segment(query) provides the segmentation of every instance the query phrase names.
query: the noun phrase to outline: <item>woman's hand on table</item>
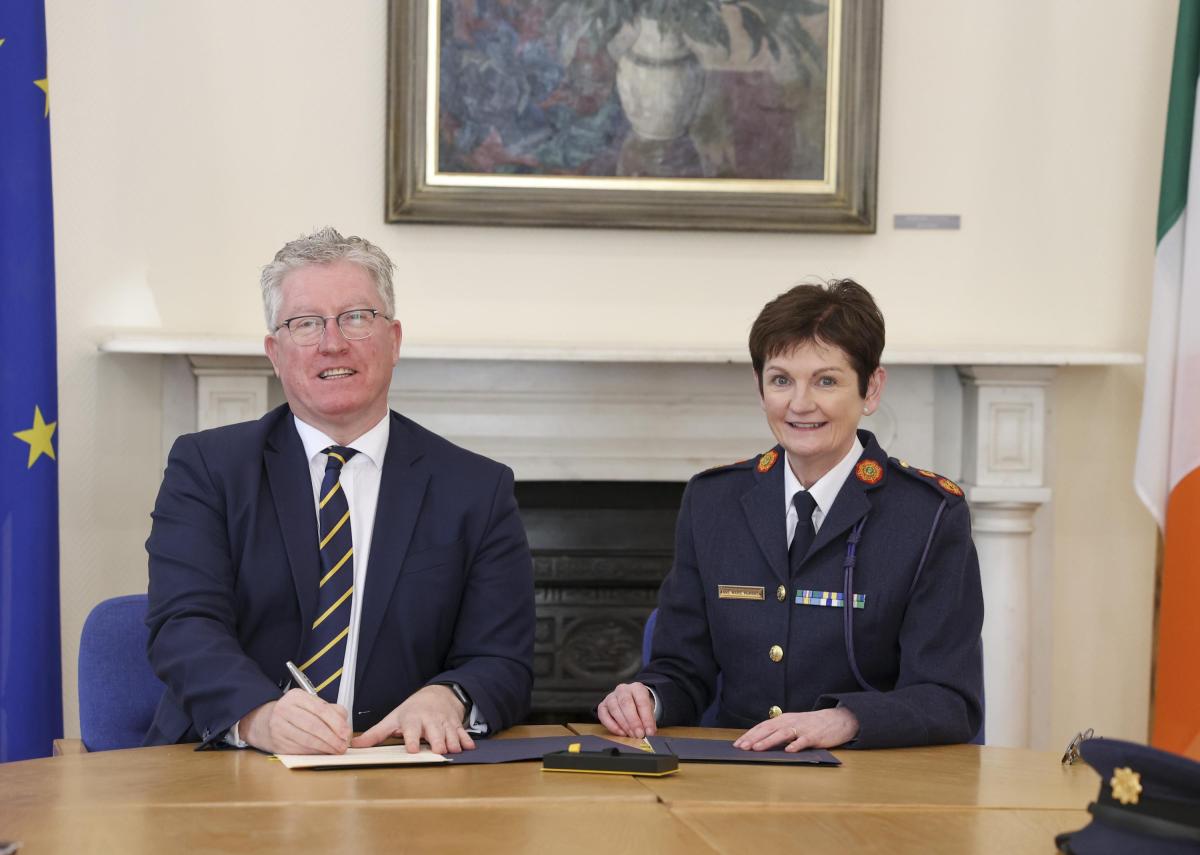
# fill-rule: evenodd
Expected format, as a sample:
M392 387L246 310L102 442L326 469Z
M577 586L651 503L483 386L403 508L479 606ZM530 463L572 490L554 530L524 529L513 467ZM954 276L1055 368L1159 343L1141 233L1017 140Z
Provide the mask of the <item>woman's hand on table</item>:
M760 723L747 731L733 743L734 747L745 750L761 751L781 748L789 753L811 748L829 748L842 745L854 738L859 731L859 723L853 712L843 706L808 712L786 713Z

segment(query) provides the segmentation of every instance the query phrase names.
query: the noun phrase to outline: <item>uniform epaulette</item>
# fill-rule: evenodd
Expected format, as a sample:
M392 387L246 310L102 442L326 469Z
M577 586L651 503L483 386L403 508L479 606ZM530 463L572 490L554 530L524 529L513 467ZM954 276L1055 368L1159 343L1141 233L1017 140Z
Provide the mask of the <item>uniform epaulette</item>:
M758 456L731 463L719 465L702 471L698 474L702 476L725 471L745 470L751 468L756 468L760 472L767 472L773 467L779 454L772 450Z
M915 479L931 486L944 495L954 499L962 499L964 492L961 487L949 479L931 471L914 467L905 461L893 457L888 460L895 468Z

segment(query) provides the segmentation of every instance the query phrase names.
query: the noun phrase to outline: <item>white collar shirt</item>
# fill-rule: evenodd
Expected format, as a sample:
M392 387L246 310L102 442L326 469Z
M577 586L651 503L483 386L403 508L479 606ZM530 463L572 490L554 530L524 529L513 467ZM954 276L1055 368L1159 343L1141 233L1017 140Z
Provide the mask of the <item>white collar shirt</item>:
M851 449L833 468L814 483L808 490L816 504L811 521L815 532L819 530L824 519L828 514L835 500L864 450L860 440L856 436ZM804 489L794 472L789 458L784 470L785 504L787 542L790 547L798 521L798 513L793 503L793 496Z

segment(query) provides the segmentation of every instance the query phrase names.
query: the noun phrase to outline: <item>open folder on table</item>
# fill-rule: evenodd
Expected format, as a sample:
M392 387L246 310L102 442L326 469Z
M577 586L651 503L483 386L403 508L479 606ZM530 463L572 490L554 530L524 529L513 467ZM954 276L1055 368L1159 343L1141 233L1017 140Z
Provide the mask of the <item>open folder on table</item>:
M545 754L565 750L573 743L579 743L582 751L596 751L614 748L636 753L637 749L628 749L602 737L568 735L562 736L506 739L475 739L476 748L457 754L438 755L423 747L419 753L410 754L402 744L358 749L350 748L344 755L275 755L288 769L327 769L436 764L459 765L476 765L541 760Z
M825 749L811 749L794 752L787 752L783 750L751 751L735 748L730 740L650 736L645 739L655 753L673 753L683 762L763 763L838 766L842 763Z

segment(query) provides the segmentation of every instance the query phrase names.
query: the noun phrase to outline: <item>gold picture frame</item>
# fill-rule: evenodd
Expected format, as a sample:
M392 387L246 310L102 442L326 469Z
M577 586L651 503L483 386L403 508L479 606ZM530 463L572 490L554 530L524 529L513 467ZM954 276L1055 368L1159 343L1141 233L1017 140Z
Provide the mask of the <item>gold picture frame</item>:
M389 0L386 220L390 222L870 233L875 231L882 0L518 0L504 4L472 0ZM660 12L686 2L688 11L649 22L631 12L651 4ZM721 17L691 18L694 9L712 7ZM678 132L680 91L684 102L685 131ZM760 10L783 8L774 19ZM587 17L602 7L607 17Z

